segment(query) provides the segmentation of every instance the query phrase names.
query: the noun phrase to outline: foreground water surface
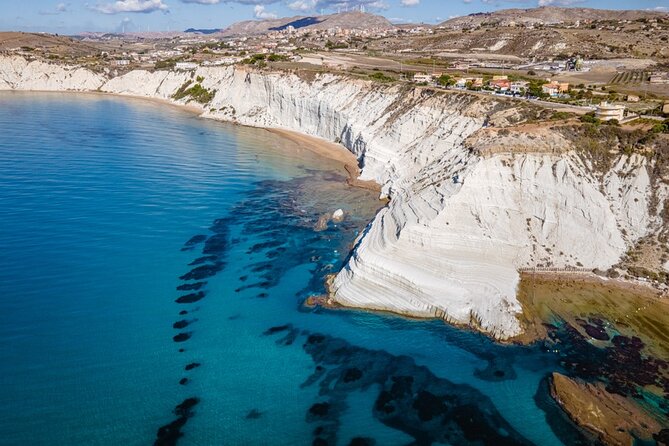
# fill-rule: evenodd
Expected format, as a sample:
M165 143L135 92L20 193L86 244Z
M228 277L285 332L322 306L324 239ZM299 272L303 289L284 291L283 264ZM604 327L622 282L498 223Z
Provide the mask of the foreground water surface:
M381 444L561 444L571 433L557 422L542 379L558 367L555 355L542 349L500 346L477 334L452 329L439 322L421 322L354 311L309 310L301 305L306 297L323 292L323 276L340 268L353 242L379 206L372 193L347 187L338 166L263 131L212 122L164 105L144 101L85 95L0 93L0 376L0 444L173 444ZM348 211L346 222L314 231L319 216L338 208Z

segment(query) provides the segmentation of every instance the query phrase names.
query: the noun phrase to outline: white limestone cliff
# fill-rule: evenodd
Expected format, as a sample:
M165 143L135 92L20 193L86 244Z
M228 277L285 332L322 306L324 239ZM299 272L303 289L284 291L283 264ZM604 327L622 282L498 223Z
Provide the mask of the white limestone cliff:
M653 230L660 218L649 209L651 190L646 157L621 157L613 169L601 175L569 146L567 141L552 135L549 149L504 150L504 145L482 156L465 143L481 131L486 119L505 120L514 112L497 100L462 94L441 94L405 86L386 85L325 74L309 79L296 74L258 72L241 68L200 68L196 72L136 71L110 79L86 70L8 57L0 58L0 89L39 90L86 90L169 99L183 83L201 76L204 88L217 91L212 101L203 108L203 116L252 126L285 128L341 143L358 157L362 170L361 179L378 181L384 194L392 199L360 236L350 260L331 285L335 301L345 305L427 317L437 316L454 323L471 325L503 340L522 332L516 315L522 310L516 298L519 268L538 266L578 266L605 269L616 263L634 241ZM666 184L656 192L662 204L668 195Z

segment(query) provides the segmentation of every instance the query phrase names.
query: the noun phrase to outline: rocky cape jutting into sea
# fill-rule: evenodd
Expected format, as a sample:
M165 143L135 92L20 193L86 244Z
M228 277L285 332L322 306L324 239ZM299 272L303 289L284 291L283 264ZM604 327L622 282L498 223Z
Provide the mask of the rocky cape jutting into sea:
M81 68L26 60L20 57L0 57L0 90L98 91L124 95L165 99L184 104L192 98L184 91L198 83L210 96L202 107L202 116L251 126L288 129L340 143L357 156L362 170L361 179L376 181L390 200L362 234L349 261L330 286L335 300L342 305L395 312L420 317L440 316L453 323L473 326L498 338L507 339L523 332L518 317L522 307L515 296L522 268L540 266L596 268L607 271L640 239L666 230L669 184L656 170L653 159L636 153L606 156L579 146L579 129L561 124L529 124L546 112L526 103L462 93L444 92L402 84L384 84L340 75L259 71L244 67L200 68L194 71L133 71L115 78Z

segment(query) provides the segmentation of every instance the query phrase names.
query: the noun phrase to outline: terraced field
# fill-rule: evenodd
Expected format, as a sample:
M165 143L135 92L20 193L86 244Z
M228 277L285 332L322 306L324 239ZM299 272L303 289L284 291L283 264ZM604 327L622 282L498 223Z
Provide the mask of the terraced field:
M611 79L610 84L617 85L626 85L639 84L643 82L648 82L650 77L651 72L646 71L637 70L633 71L625 71L616 73L614 77Z

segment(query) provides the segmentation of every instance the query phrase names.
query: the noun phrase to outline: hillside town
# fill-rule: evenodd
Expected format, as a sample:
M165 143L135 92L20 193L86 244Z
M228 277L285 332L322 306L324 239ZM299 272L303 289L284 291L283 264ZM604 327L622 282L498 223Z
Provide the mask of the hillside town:
M5 40L0 47L0 52L19 55L29 59L74 63L111 75L118 75L134 69L160 70L165 69L194 70L201 66L224 66L243 64L260 70L275 69L344 73L381 82L409 82L431 87L507 96L515 99L534 100L572 106L574 111L585 113L615 106L617 122L641 116L660 116L669 112L669 52L664 44L669 38L669 16L654 14L615 19L595 18L581 14L582 18L553 16L549 7L540 17L524 16L523 20L512 20L519 15L489 17L485 15L452 19L438 25L395 25L378 16L357 11L318 17L306 17L297 19L243 22L222 30L191 30L175 33L89 33L69 39L69 45L86 48L79 51L63 51L63 45L33 45L29 34ZM581 30L585 32L609 33L612 42L632 30L644 32L656 47L646 58L631 57L618 46L613 55L611 43L595 50L590 44L570 50L572 43L567 41L544 44L541 38L547 30L554 32ZM517 47L518 30L537 35L535 45ZM445 43L460 45L458 50L446 48ZM510 54L508 50L511 45L517 45Z

